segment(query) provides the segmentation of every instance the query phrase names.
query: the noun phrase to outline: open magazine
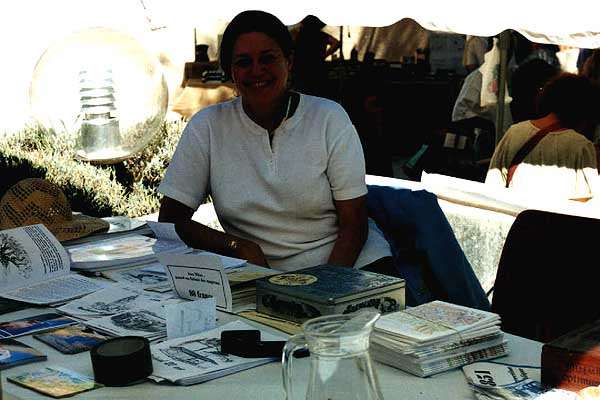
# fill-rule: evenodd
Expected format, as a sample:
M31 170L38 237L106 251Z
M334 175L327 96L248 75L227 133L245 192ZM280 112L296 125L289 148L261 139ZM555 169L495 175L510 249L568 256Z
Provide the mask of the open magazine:
M68 301L106 287L107 284L70 272L70 261L67 253L63 247L47 228L40 224L0 231L0 296L6 298L39 305L52 305Z

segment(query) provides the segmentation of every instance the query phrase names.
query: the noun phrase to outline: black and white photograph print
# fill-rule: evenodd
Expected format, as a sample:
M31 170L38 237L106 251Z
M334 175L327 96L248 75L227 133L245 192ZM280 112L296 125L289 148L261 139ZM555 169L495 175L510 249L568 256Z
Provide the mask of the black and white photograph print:
M24 278L29 279L32 272L32 266L30 258L24 246L15 238L11 235L0 233L0 265L3 271L0 274L3 280L8 280L11 275L18 274Z

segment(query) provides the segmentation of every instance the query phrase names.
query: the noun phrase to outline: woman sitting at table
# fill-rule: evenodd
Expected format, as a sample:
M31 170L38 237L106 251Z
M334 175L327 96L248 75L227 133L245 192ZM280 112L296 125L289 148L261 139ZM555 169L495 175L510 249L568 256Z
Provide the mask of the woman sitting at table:
M550 196L554 198L586 201L599 194L598 173L594 145L589 139L598 120L597 110L598 98L598 91L587 78L569 74L562 74L549 82L542 90L539 105L542 117L537 119L524 121L511 126L495 149L486 178L486 183L521 190L534 195Z
M273 15L260 11L246 11L237 15L227 27L223 35L220 51L220 61L223 71L231 76L240 95L234 100L209 107L197 113L186 126L159 190L164 195L159 214L159 221L173 222L182 239L190 246L244 259L256 264L268 266L281 270L293 270L327 263L342 266L367 267L380 271L392 271L389 246L374 224L367 218L364 156L357 133L345 111L336 102L291 91L287 85L292 63L292 39L285 25ZM225 232L218 231L191 220L195 211L211 195L214 207Z

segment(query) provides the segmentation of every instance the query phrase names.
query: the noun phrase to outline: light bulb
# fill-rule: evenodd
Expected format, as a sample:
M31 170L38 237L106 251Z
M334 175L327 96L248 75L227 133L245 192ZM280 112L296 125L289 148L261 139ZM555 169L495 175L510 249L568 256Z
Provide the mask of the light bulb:
M81 105L80 118L82 118L80 132L78 138L76 157L94 159L103 158L102 154L112 154L111 159L117 159L124 156L121 144L118 118L113 114L116 110L112 74L112 70L108 69L95 70L91 69L80 71L80 99Z
M166 83L157 57L145 49L136 39L115 30L104 28L90 28L70 35L47 49L37 63L33 73L30 89L30 105L33 116L41 125L58 135L62 135L73 145L75 158L98 163L114 163L130 157L145 147L158 131L166 113L168 96Z

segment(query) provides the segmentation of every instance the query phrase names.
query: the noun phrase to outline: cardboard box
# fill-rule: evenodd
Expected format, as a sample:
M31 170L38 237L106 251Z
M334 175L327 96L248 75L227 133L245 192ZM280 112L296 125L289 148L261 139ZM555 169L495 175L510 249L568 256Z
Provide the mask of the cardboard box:
M600 319L592 323L587 324L552 341L543 345L542 350L541 369L541 379L543 384L553 387L576 391L585 387L600 385Z
M405 308L405 283L403 279L355 269L328 265L314 267L260 279L256 281L257 293L257 311L277 317L299 322L324 315L349 313L365 308L374 308L383 313L394 312Z

